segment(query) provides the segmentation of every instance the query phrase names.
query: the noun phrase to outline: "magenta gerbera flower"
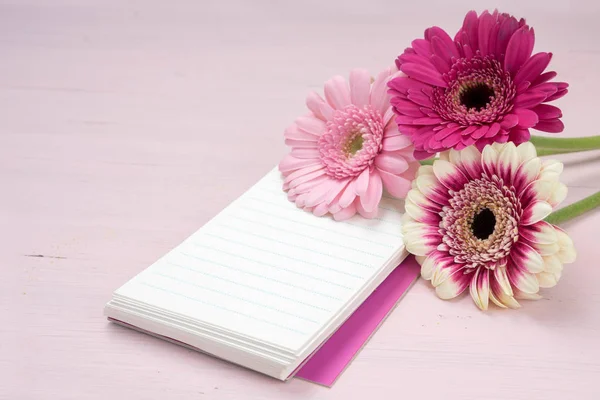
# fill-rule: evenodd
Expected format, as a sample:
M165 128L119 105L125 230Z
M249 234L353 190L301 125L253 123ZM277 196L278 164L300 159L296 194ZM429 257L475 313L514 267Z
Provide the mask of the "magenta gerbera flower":
M419 164L412 155L413 149L410 139L400 134L394 121L386 85L389 79L398 72L394 67L379 74L373 81L367 71L358 69L352 71L348 83L342 76L337 76L326 82L324 87L325 99L316 93L311 93L307 99L307 105L311 112L307 116L299 117L285 132L285 143L293 149L279 164L279 169L285 177L283 189L288 191L288 198L298 206L321 216L330 213L337 220L347 219L358 213L367 218L375 218L384 189L392 195L401 198L406 195Z
M567 92L568 84L561 82L548 82L557 75L554 71L544 72L552 57L551 53L540 52L532 56L534 44L534 30L527 25L524 19L519 20L507 14L483 12L479 17L471 10L466 16L462 27L453 39L440 27L433 27L426 30L424 39L416 39L395 62L404 75L390 81L391 100L400 132L413 138L416 159L429 158L438 152L452 148L459 150L474 144L480 151L487 143L512 141L517 144L530 140L529 128L554 133L563 131L562 114L560 109L547 103L564 96Z
M404 241L409 252L415 255L422 266L421 274L424 279L430 280L440 298L447 299L456 297L468 288L474 301L479 308L486 310L490 301L501 307L516 308L520 306L516 299L539 299L538 289L555 286L562 274L563 264L573 262L576 255L573 243L565 232L544 220L567 195L567 187L558 180L564 166L556 160L542 161L537 157L535 147L529 141L516 147L513 143L487 145L481 154L473 145L460 151L450 150L431 166L421 166L406 199L403 226Z

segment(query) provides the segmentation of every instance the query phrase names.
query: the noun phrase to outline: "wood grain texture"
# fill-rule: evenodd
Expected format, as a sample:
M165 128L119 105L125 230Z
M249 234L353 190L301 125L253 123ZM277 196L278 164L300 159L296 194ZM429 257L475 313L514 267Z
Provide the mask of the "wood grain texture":
M190 399L333 399L370 398L469 399L598 399L600 368L600 281L599 212L565 225L579 249L579 261L567 267L559 287L544 293L545 300L527 303L521 311L478 312L467 297L447 303L437 299L425 282L419 281L331 390L296 379L285 384L173 345L108 323L101 313L113 290L187 237L276 164L285 151L281 131L304 110L305 95L332 75L359 65L375 72L385 66L429 25L438 24L452 31L458 27L466 10L485 6L527 16L537 33L536 49L555 52L552 66L571 86L571 92L561 103L568 135L596 135L600 61L600 7L597 2L498 1L418 2L352 1L326 2L214 1L192 2L71 0L43 1L0 1L0 248L2 275L0 282L0 399ZM567 204L600 189L600 157L598 153L566 157L565 182L571 187Z

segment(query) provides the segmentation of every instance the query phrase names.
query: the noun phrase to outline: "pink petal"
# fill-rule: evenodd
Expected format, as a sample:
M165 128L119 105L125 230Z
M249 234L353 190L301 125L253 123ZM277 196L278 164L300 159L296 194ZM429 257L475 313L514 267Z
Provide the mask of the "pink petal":
M370 75L366 70L362 69L355 69L350 72L349 81L351 98L351 102L355 105L359 107L363 107L369 104L369 97L371 89L371 79Z
M505 70L511 73L513 77L531 55L535 41L534 30L525 26L522 27L513 34L508 44L504 61Z
M366 193L368 188L369 182L369 177L370 173L369 168L365 168L360 175L356 178L354 187L355 193L358 196L364 196Z
M408 95L408 99L409 99L417 104L418 104L425 107L432 107L433 104L430 97L423 93L422 91L418 90L409 90Z
M370 101L372 108L378 111L383 115L389 106L390 96L387 92L387 83L391 76L393 75L394 71L392 68L387 68L378 74L371 88Z
M392 151L404 149L410 146L412 142L409 137L402 135L398 135L396 136L384 137L382 144L384 151Z
M507 54L507 48L508 44L512 37L515 32L519 27L518 21L514 17L510 17L502 20L499 25L497 34L495 38L495 49L493 54L496 56L496 60L503 62L505 54Z
M514 106L518 108L530 108L538 105L543 102L547 98L547 94L541 91L530 90L516 96L514 100Z
M326 215L328 212L328 206L324 203L320 203L322 204L318 204L312 211L312 212L315 216L320 217Z
M367 212L371 212L377 209L382 196L383 187L381 178L377 170L374 170L370 175L369 179L369 183L366 194L360 197L360 201L363 207Z
M478 139L482 137L488 132L489 128L489 127L485 125L480 127L475 131L473 132L471 136L475 139Z
M351 104L349 88L344 78L340 76L335 76L326 82L324 87L325 97L328 103L335 109L343 109L347 105Z
M360 200L357 198L354 203L358 212L361 216L365 218L370 219L377 217L378 212L378 208L373 209L375 210L369 211L365 210L362 205Z
M530 82L534 82L540 75L545 69L548 65L552 57L552 53L546 53L542 52L534 55L528 60L527 60L519 70L515 77L514 81L517 85L525 81Z
M558 91L554 94L550 96L545 100L547 101L553 101L562 97L568 93L568 91L567 89L563 89Z
M557 73L553 71L549 71L547 72L542 74L534 80L531 84L534 86L541 84L550 80L557 76Z
M492 138L494 137L500 132L501 126L499 123L493 123L489 128L484 137L487 138Z
M285 139L299 140L310 141L316 143L318 140L318 136L308 132L299 130L296 124L293 124L285 130L284 135Z
M406 160L401 156L394 155L393 153L383 151L375 159L374 163L376 167L382 170L395 174L400 174L408 169L408 164Z
M540 104L532 109L538 116L540 121L545 120L560 118L562 117L562 113L560 108L551 105L545 104Z
M284 184L289 184L292 189L300 184L301 184L309 181L313 179L321 176L325 174L325 171L323 167L319 165L307 167L296 171L287 176L284 180Z
M307 96L306 103L307 107L311 110L316 117L324 121L331 120L333 116L333 110L330 105L326 103L324 99L318 94L316 92L312 92Z
M293 171L301 168L320 164L320 161L317 159L302 159L296 158L289 154L279 163L279 169L284 175L288 174Z
M531 110L527 109L519 108L513 111L514 114L518 116L519 120L518 127L523 128L529 128L534 126L538 123L539 119L537 114Z
M356 207L353 203L348 206L344 208L340 211L336 213L333 214L333 218L337 221L340 221L348 219L355 215L357 210L356 211Z
M515 143L516 144L520 144L526 142L530 139L530 133L528 129L523 129L515 128L510 131L509 136L509 140Z
M434 55L440 58L448 67L447 69L443 70L437 70L442 73L447 72L452 62L453 52L452 54L452 49L448 48L442 39L438 37L432 37L431 44ZM452 48L456 48L455 47L454 43L451 43Z
M332 181L324 181L324 182L312 189L308 195L307 200L306 198L305 206L310 207L314 207L321 203L326 205L325 200L330 191L332 185Z
M512 128L517 125L519 120L518 116L517 116L513 114L508 114L503 117L503 118L500 124L501 128L505 129L509 129Z
M422 39L415 39L411 44L412 48L414 49L416 53L422 56L429 57L431 54L431 48L430 43L428 40Z
M425 39L431 42L436 38L440 39L445 46L451 54L451 57L460 58L460 55L454 42L450 36L442 28L435 26L430 28L426 29L425 34Z
M495 24L494 17L486 11L484 11L479 18L478 35L478 47L483 57L491 53L488 46L493 28Z
M552 133L559 133L563 131L564 130L564 126L563 122L559 119L553 119L549 120L545 120L541 121L537 124L534 127L534 129L541 131Z
M347 185L351 181L351 177L343 180L332 180L331 183L329 192L327 196L324 201L328 204L333 204L337 199L338 201Z
M413 78L432 85L442 87L447 87L447 84L442 77L440 72L432 68L426 68L419 64L412 63L408 63L401 66L401 70L407 75Z
M290 153L293 156L297 158L306 159L317 159L321 156L317 148L293 148Z
M347 208L348 207L353 203L355 198L356 198L355 189L355 181L350 181L344 190L343 194L341 196L339 201L339 205L343 208Z
M421 112L419 105L416 104L410 101L398 98L391 99L391 103L396 111L399 113L413 117L417 118L426 116Z
M326 125L324 121L321 120L314 116L304 116L296 119L296 124L299 129L307 133L312 134L316 136L320 136L326 129Z
M411 188L411 179L407 179L403 177L380 170L379 169L379 173L385 189L388 192L393 196L401 199L405 198L408 192Z
M424 83L408 77L400 76L401 77L396 77L392 79L388 82L388 86L390 89L397 90L398 92L406 94L410 90L414 90L419 93L423 89L428 87L428 85Z

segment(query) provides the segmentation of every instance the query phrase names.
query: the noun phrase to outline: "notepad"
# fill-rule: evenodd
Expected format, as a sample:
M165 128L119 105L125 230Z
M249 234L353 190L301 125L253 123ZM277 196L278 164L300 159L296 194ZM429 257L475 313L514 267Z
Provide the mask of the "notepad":
M282 380L289 378L340 326L406 256L401 234L402 202L384 194L376 219L368 220L359 216L340 222L327 217L317 217L295 206L282 189L283 177L274 169L186 240L115 291L112 298L105 308L105 313L111 320L176 342Z

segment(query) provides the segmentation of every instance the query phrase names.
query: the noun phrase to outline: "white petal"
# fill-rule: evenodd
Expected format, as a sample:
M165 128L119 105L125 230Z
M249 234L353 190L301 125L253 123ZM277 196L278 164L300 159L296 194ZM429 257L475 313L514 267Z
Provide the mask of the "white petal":
M476 147L470 146L460 151L460 161L461 165L473 179L478 179L481 175L481 167L482 155Z
M560 248L557 242L554 243L544 244L539 243L535 245L536 249L540 255L544 256L548 256L556 254L560 251Z
M542 299L542 296L537 293L528 293L520 291L517 290L514 297L518 299L529 300L538 300Z
M526 162L534 158L537 158L537 154L535 146L530 142L526 142L517 146L517 152L522 163Z
M489 302L489 270L483 268L479 268L475 273L471 281L470 286L470 293L473 300L479 309L483 310L487 310Z
M449 189L456 191L460 191L463 187L468 181L464 175L455 165L450 162L442 160L436 160L433 165L434 173L439 182Z
M515 146L513 142L508 142L504 147L500 153L498 157L498 166L500 171L502 171L503 178L507 181L513 177L520 164L520 159Z
M496 280L500 286L504 294L509 296L513 296L513 292L511 284L507 275L506 267L499 267L494 270L494 275Z
M569 236L565 232L560 229L557 229L557 232L560 250L558 251L557 255L560 261L564 264L569 263L573 263L576 259L577 254L573 242Z
M549 204L550 204L555 207L556 206L560 204L566 198L568 191L568 189L566 185L560 182L556 182L551 193L551 194L548 199Z
M422 165L424 166L420 166L418 170L417 169L416 177L418 177L424 175L429 175L433 176L434 174L432 165Z
M545 172L554 172L558 174L562 173L564 168L564 167L563 163L558 160L552 159L548 159L543 162L542 166L542 170Z
M537 278L539 283L540 288L549 288L553 287L557 284L560 277L560 275L556 275L552 273L544 272L542 272L537 274Z
M436 258L432 256L427 256L421 264L421 277L426 280L431 280L433 272L436 266Z
M442 284L436 286L436 293L438 297L445 300L454 298L463 292L466 288L470 280L469 277L463 276L462 272L458 272L450 278L445 280Z
M554 255L549 255L551 256L545 256L543 257L544 263L544 272L555 273L561 273L563 269L563 266L558 256Z

